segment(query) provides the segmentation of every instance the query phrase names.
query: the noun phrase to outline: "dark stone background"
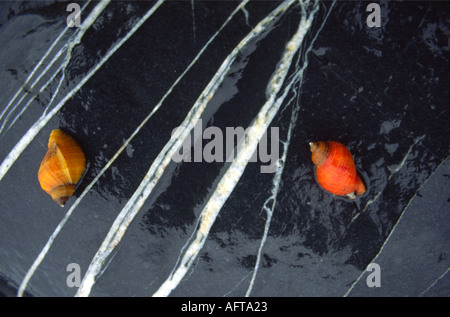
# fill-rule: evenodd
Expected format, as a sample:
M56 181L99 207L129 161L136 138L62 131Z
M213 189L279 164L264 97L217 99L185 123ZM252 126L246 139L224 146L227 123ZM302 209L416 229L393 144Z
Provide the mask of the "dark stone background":
M382 27L367 28L367 1L338 1L313 45L301 91L300 109L291 142L277 202L252 296L450 296L449 265L449 95L450 7L445 1L380 2ZM90 165L74 196L79 195L145 117L238 4L234 1L168 1L130 38L41 131L0 182L0 292L12 296L34 260L65 213L41 189L37 180L37 171L51 130L60 127L76 138L84 149ZM229 53L253 27L280 3L275 1L251 1L247 6L248 22L242 12L222 31L157 112L79 205L29 283L26 294L34 296L73 296L77 290L66 286L66 264L76 262L85 271L115 218L137 187L153 161ZM170 273L186 240L191 236L197 218L210 193L223 165L219 163L185 163L172 165L130 226L124 238L114 252L113 259L92 289L91 296L151 296ZM243 296L247 290L266 220L262 205L270 194L272 175L259 173L260 163L250 163L239 183L221 211L193 268L171 296ZM0 2L0 81L2 85L0 108L6 105L45 51L65 26L67 2ZM277 23L230 75L211 103L203 121L220 128L241 126L247 127L265 101L265 87L289 38L297 28L300 10L295 4ZM113 1L75 48L58 98L63 98L154 3L146 1ZM355 203L330 195L315 184L308 141L331 139L341 141L349 147L367 184L368 192ZM44 110L56 86L57 81L41 93L10 130L0 133L0 155L1 161ZM362 274L371 261L381 266L381 288L368 288ZM332 3L323 2L301 52L311 43ZM285 140L292 106L287 106L276 117L271 126L280 128L280 139Z

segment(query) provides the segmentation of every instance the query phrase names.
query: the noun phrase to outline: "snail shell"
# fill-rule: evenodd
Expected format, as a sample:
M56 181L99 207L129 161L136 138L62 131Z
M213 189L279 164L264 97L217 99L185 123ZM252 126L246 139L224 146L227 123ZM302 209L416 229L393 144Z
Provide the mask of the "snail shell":
M317 181L322 188L336 195L343 196L347 196L353 200L355 196L361 196L366 190L364 185L356 170L352 155L346 146L339 142L333 141L321 141L317 142L311 142L310 147L312 154L312 160L316 167L315 170Z
M59 129L56 129L51 132L48 144L48 150L40 166L38 173L38 179L41 186L44 191L51 195L52 199L62 207L64 206L70 196L72 196L75 190L75 187L83 174L86 167L86 160L82 149L74 139Z

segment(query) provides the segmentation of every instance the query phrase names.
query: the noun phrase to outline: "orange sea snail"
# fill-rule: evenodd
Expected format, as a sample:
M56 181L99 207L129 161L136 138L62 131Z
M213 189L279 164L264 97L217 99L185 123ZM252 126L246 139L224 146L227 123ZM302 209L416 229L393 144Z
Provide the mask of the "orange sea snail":
M364 194L366 190L364 185L356 170L352 155L346 146L340 142L332 141L320 141L318 142L310 142L310 147L312 154L312 160L315 165L315 172L317 181L322 188L336 195L342 196L346 196L353 199Z
M48 144L48 150L40 166L38 173L38 180L43 190L49 194L56 203L63 207L69 198L74 193L76 185L85 171L86 165L86 160L82 149L74 139L59 129L56 129L51 132Z

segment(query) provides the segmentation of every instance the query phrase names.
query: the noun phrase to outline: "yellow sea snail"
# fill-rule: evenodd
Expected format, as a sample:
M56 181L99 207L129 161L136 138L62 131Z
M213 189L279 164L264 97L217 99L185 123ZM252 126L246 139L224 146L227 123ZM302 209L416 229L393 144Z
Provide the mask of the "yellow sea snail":
M48 150L40 166L38 173L38 180L43 190L49 194L56 203L63 207L69 198L74 193L76 185L84 173L86 166L86 160L83 151L77 142L70 136L58 129L51 131L48 144Z

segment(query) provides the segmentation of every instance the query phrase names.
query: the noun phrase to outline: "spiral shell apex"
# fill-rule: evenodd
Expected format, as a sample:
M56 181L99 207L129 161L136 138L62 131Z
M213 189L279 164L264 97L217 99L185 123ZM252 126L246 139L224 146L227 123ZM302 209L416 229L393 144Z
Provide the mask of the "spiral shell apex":
M86 160L82 149L74 139L62 131L58 129L51 132L48 144L48 150L40 166L38 173L38 179L42 189L50 195L54 201L63 207L69 198L75 191L76 185L81 178L86 168Z
M317 181L322 188L336 195L342 196L346 196L353 199L364 194L366 190L363 182L357 173L353 158L350 152L346 146L339 142L333 141L321 141L317 142L310 142L310 147L312 154L312 160L315 165L315 172Z

